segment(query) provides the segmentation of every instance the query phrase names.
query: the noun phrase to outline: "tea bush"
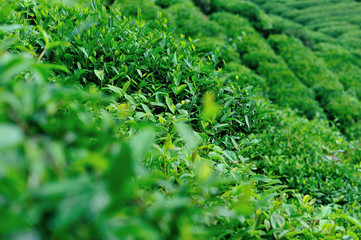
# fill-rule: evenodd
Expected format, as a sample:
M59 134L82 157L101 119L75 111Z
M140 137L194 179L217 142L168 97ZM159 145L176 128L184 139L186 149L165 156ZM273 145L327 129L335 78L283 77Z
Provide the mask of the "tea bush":
M361 99L361 81L358 80L361 78L361 70L358 64L358 59L354 56L353 56L351 52L339 46L335 46L327 43L323 43L316 46L316 54L323 59L329 69L335 73L338 76L339 80L343 85L347 91L352 93L360 99Z
M316 31L312 31L305 27L300 24L291 21L281 17L277 16L272 16L273 20L273 28L270 32L273 34L285 34L289 36L294 37L302 41L304 45L312 49L313 49L315 44L323 42L326 42L333 43L337 41L333 38L325 34Z
M222 26L225 35L229 38L233 39L234 40L238 38L236 37L243 37L241 36L245 33L244 32L252 31L252 26L248 20L247 19L231 13L225 12L217 12L210 15L210 19L218 23L218 25Z
M239 43L238 48L241 52L243 61L246 65L253 69L262 76L267 79L270 88L268 93L271 100L282 106L289 106L298 110L310 117L314 117L318 113L322 113L322 111L315 99L314 93L303 84L288 67L282 58L278 57L270 47L265 40L256 34L246 34Z
M226 42L225 40L218 38L220 39L209 37L205 37L198 39L194 44L196 51L207 57L207 56L211 57L213 55L218 51L219 53L219 62L216 67L223 67L225 63L227 63L233 61L238 62L240 61L239 54L236 50L234 45L230 41Z
M314 98L314 94L310 91L297 79L284 62L282 58L278 57L263 38L250 25L247 20L238 16L227 13L215 13L211 15L211 19L217 22L224 27L226 34L231 37L241 57L243 64L255 71L267 80L268 87L263 87L267 92L268 97L276 103L282 106L290 106L301 111L303 113L310 117L316 116L317 112L322 113L321 109L318 105Z
M276 14L301 24L315 31L326 34L332 37L338 37L345 33L349 33L360 30L358 24L360 21L360 17L357 13L361 8L360 4L352 0L344 1L304 1L306 0L298 1L266 1L252 0L268 13Z
M215 10L216 11L224 11L242 16L246 18L251 22L253 23L255 28L260 30L264 30L268 29L272 27L272 22L270 18L260 9L259 10L258 6L249 1L239 0L232 0L228 1L214 0L213 2Z
M248 85L258 87L262 89L263 91L267 91L267 87L268 87L265 79L256 74L250 69L243 65L237 62L228 62L225 66L224 68L225 72L224 76L225 76L233 81L236 81L241 86Z
M261 159L258 161L259 165L259 169L263 169L268 174L275 174L288 183L290 187L300 189L301 193L308 194L317 197L317 202L324 204L329 203L345 204L346 202L357 205L360 200L357 193L360 189L360 182L358 176L358 165L354 165L350 160L352 155L353 161L359 162L361 157L353 152L353 147L345 145L345 139L334 127L330 128L327 121L313 120L311 121L304 118L295 118L294 113L288 112L280 112L274 116L279 124L270 128L261 136L254 136L263 140L260 146L261 151L254 149ZM263 153L262 149L268 151Z
M347 135L358 139L361 133L353 131L358 129L354 127L352 131L347 129L354 125L357 126L359 123L361 103L353 96L345 92L343 86L335 75L331 71L327 69L326 64L301 43L299 40L282 35L273 35L268 39L270 43L282 56L287 62L291 70L308 86L314 89L318 100L330 119L334 119L337 118L340 122L340 127L343 131L348 133Z
M171 6L167 11L169 15L174 17L174 22L171 23L179 29L179 34L183 34L189 37L214 37L222 35L223 30L221 26L220 26L215 22L209 20L207 16L202 13L193 3L193 2L189 0L185 0L176 4Z

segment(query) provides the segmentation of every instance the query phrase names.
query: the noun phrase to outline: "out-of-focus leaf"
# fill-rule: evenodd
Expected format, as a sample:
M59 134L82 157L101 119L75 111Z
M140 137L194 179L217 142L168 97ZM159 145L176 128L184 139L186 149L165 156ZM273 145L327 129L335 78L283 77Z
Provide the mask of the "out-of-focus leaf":
M0 59L0 81L9 81L11 76L13 76L22 72L23 71L31 69L31 67L35 64L32 60L27 57L21 56L15 56L8 54L4 54Z
M348 216L344 214L342 214L334 216L337 217L343 218L354 224L357 228L361 230L361 222L357 219L350 216Z
M175 124L178 132L185 142L186 143L186 147L190 150L194 150L197 146L199 142L191 127L190 127L184 123L180 122L179 122Z
M59 46L66 47L68 47L72 45L68 42L60 41L53 41L55 42L51 42L46 45L47 49L51 49Z
M22 142L24 138L24 134L22 130L18 126L11 124L0 124L0 151L2 148L2 150L16 146Z
M150 127L143 129L138 133L129 141L129 145L132 151L132 155L134 160L137 161L142 160L147 152L150 150L154 141L155 135L154 129Z
M250 179L264 182L268 182L272 180L271 179L263 175L255 175L250 178Z
M272 221L270 221L273 228L278 228L283 227L284 223L285 225L285 220L281 215L277 214L272 214L270 220Z
M133 152L129 144L125 143L121 145L121 148L120 152L117 156L119 157L114 157L109 165L109 168L106 175L109 191L113 195L115 199L120 200L118 199L124 200L129 198L132 196L133 190L131 184L132 178L134 175L134 163Z
M0 25L0 32L4 32L7 33L22 29L29 28L29 26L22 25L18 24L14 24L10 25Z
M212 123L214 122L218 114L220 113L221 107L215 102L213 93L212 93L209 92L205 94L203 98L203 107L202 111L201 116L204 121L208 121Z

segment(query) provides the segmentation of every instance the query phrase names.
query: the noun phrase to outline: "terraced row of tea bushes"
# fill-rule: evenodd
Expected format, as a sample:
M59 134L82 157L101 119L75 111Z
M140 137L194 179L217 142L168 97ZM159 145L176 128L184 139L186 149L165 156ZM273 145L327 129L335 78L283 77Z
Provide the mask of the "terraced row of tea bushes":
M358 13L361 9L361 5L359 2L350 0L348 1L327 1L325 2L321 1L317 2L311 1L299 1L295 2L291 1L273 1L253 0L253 2L257 4L268 13L276 14L296 22L300 23L314 31L317 31L321 33L326 34L337 39L337 41L350 50L355 52L355 54L360 55L360 41L358 35L354 35L360 32L360 27L359 25L361 18Z
M227 12L247 18L253 25L257 30L261 30L263 31L272 28L272 22L268 15L263 12L259 7L251 2L252 1L238 0L223 1L219 0L194 0L193 2L202 9L202 11L208 15L215 12Z
M258 74L267 79L268 91L268 95L271 100L282 106L289 106L300 111L310 117L315 116L317 112L321 113L322 111L315 99L312 92L289 70L283 59L277 56L264 38L253 29L251 25L244 25L242 24L245 20L235 15L228 13L218 13L212 15L211 19L223 26L229 38L234 38L234 42L237 46L237 50L241 57L243 64L256 71ZM237 22L241 23L243 27L238 28Z
M358 14L354 14L361 7L359 3L352 0L340 1L319 1L316 3L313 1L274 1L254 0L250 0L259 5L268 12L274 12L280 15L293 20L302 24L309 26L316 23L328 23L335 20L343 20L351 24L355 24L359 18Z
M361 31L359 30L357 31L349 32L345 33L338 38L338 39L342 45L343 46L353 53L353 54L359 58L361 57L361 47L360 49L361 43L360 39L361 33Z
M336 38L333 37L321 32L311 30L306 27L302 25L284 18L278 16L272 15L273 28L269 31L265 32L267 36L271 34L285 34L289 36L295 37L301 40L305 46L314 49L315 45L319 43L324 43L336 45L333 47L339 47L339 45L346 49L354 55L354 57L360 58L361 54L359 48L360 44L359 40L361 35L359 30L355 31L350 31L341 35L340 37Z
M201 12L193 3L192 1L182 1L173 5L167 9L168 14L174 16L174 22L171 23L177 27L179 33L193 38L198 37L207 37L218 38L222 37L223 29L217 23L213 21L209 21L208 17Z
M298 27L298 30L294 28L296 24L292 24L292 22L282 19L276 19L277 21L273 20L273 24L274 28L269 32L286 32L287 34L296 36L302 38L303 42L312 47L313 47L315 41L312 39L316 39L317 42L325 41L329 39L320 34L317 40L317 32L311 33L309 31L305 31L302 26ZM246 22L239 20L234 19L234 18L227 16L223 16L225 19L218 25L224 26L228 22L233 24L236 22L243 24L237 24L232 28L236 34L230 34L226 37L236 37L237 33L244 34L240 29L242 29L246 26L250 26ZM279 98L274 96L270 98L273 100L279 99L275 101L278 103L283 101ZM224 47L225 42L219 42L219 46L223 45ZM230 58L225 59L234 61L234 57ZM215 14L210 15L210 19L213 20L211 15L217 15L217 13L213 13ZM237 14L243 14L240 12L234 12ZM255 68L249 65L247 65L253 69ZM233 55L231 56L236 56L232 50ZM226 31L232 32L233 31L225 30ZM276 88L279 89L278 85ZM226 8L222 10L226 10ZM263 85L264 89L267 89L264 87ZM249 57L252 58L254 57Z
M355 96L345 92L343 86L338 79L327 67L323 60L314 55L311 50L306 47L297 39L289 37L285 35L271 35L268 40L270 44L285 60L290 68L296 75L300 79L310 88L314 90L318 100L330 119L337 118L340 122L340 127L347 135L357 139L361 136L357 126L360 125L361 107L361 103Z
M345 49L339 46L332 45L332 44L323 43L316 46L315 50L318 57L321 57L326 64L328 69L338 76L339 80L343 85L347 91L361 99L361 71L360 64L358 60L352 53Z
M303 0L299 1L295 0L279 0L275 1L259 0L251 0L251 1L262 5L262 6L268 3L278 3L288 7L291 9L302 9L312 7L328 5L332 3L336 3L341 1L338 0L331 0L333 1L327 0L318 0L320 1L314 0ZM355 0L346 0L342 2L355 2Z
M302 41L304 45L312 49L314 48L316 44L324 42L337 44L337 40L325 34L315 31L310 30L302 25L284 18L278 16L272 15L273 26L272 30L269 31L269 34L285 34L289 36L297 38Z
M359 18L357 13L360 9L361 6L360 3L353 1L338 1L340 2L330 4L326 4L294 11L287 13L287 17L288 17L296 21L307 25L324 20L332 21L334 19L338 20L340 17L347 22L352 23L356 23Z

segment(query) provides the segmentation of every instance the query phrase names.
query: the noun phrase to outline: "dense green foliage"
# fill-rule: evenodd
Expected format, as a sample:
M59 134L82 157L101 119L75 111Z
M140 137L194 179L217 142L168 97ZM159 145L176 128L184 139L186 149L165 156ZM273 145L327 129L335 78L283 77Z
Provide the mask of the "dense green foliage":
M359 177L361 162L360 138L361 134L360 69L358 50L338 36L354 29L357 18L351 13L337 20L339 25L316 24L311 18L317 10L326 6L333 15L338 8L349 6L359 9L361 4L353 1L334 3L327 1L288 1L204 0L161 0L77 1L9 0L0 4L0 223L0 239L252 239L358 239L361 234L361 181Z

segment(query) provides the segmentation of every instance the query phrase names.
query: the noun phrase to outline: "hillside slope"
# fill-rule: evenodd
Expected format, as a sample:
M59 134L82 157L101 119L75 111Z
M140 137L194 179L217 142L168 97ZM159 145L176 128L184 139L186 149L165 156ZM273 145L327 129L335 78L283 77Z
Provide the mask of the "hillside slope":
M276 16L266 14L264 1L176 0L115 1L114 5L105 7L103 1L61 4L56 1L11 1L2 7L13 14L0 11L0 94L0 169L0 223L0 238L9 239L303 239L359 239L361 232L361 216L360 141L360 100L357 88L359 72L357 49L337 45L337 39L322 32L314 31L280 13Z

